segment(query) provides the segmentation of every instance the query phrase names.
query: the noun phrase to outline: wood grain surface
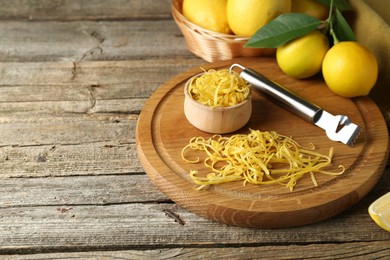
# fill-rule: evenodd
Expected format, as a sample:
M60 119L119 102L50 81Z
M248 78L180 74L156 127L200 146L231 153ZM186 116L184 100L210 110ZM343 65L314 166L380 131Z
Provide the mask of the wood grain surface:
M180 205L201 216L228 224L248 227L277 228L303 225L326 219L337 214L355 204L369 192L381 177L387 161L388 149L388 135L385 122L377 106L368 98L347 99L334 95L319 78L308 80L296 80L286 76L280 71L274 59L264 58L260 61L251 58L206 64L204 68L224 68L236 62L258 71L273 80L287 87L333 114L345 113L352 121L364 129L353 148L329 140L323 130L306 122L274 104L256 92L253 93L253 112L249 123L238 132L247 133L249 128L277 132L284 135L291 136L301 144L308 146L313 142L319 152L327 154L330 148L334 147L335 152L333 169L337 171L337 166L341 164L347 168L342 176L316 175L319 183L318 187L314 187L309 177L301 179L293 192L279 185L258 186L237 182L211 186L211 188L199 191L194 189L196 187L187 174L191 168L207 174L207 170L202 164L190 165L181 159L181 150L193 136L211 137L211 135L197 130L187 121L183 113L183 86L187 79L199 72L197 68L181 74L159 88L146 103L139 117L136 136L139 158L146 172L158 188Z
M244 228L228 225L201 217L181 207L160 191L149 178L137 157L135 132L139 114L145 103L160 86L192 68L202 66L205 62L190 52L180 31L171 16L171 0L117 0L113 1L93 0L0 0L0 113L0 259L237 259L387 259L390 254L390 234L377 226L368 215L367 208L373 201L390 190L390 163L372 191L354 206L332 218L305 226L277 229ZM365 33L358 41L371 40ZM362 15L360 26L366 22L366 17ZM380 85L387 90L388 83ZM382 56L383 61L387 63L387 56ZM174 215L184 223L180 225ZM386 0L374 0L386 4Z

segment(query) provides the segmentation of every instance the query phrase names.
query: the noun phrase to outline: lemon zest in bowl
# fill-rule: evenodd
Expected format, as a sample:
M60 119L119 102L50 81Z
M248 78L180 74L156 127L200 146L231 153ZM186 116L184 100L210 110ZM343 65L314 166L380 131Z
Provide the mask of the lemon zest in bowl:
M212 107L225 107L237 105L247 99L250 94L250 85L235 72L228 69L219 69L221 70L210 69L198 77L191 78L188 88L188 93L193 99L202 104Z

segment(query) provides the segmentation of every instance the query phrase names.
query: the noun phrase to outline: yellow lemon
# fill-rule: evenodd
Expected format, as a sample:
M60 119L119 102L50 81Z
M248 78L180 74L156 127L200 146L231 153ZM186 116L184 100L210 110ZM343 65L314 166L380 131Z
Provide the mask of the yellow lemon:
M317 2L313 0L292 0L292 5L291 12L294 13L304 13L319 19L324 20L328 18L329 12L329 7L321 3Z
M183 14L187 19L195 24L200 26L205 29L213 31L227 34L231 33L228 23L227 18L226 12L227 4L227 0L184 0L182 10Z
M228 0L227 9L227 17L229 25L232 30L234 34L241 36L251 36L258 30L270 21L281 14L291 12L291 0Z
M310 77L321 71L322 66L322 62L329 48L329 43L327 38L320 30L315 30L305 35L290 41L285 44L278 47L276 53L277 63L283 72L292 77L301 79Z
M378 199L371 204L368 209L369 214L374 221L378 225L385 230L390 232L390 192L389 192Z
M376 58L370 51L370 50L357 42L351 41L344 41L336 44L329 50L324 59L322 67L322 71L324 79L329 88L335 93L341 96L348 97L355 97L368 95L370 91L375 84L378 76L378 64Z

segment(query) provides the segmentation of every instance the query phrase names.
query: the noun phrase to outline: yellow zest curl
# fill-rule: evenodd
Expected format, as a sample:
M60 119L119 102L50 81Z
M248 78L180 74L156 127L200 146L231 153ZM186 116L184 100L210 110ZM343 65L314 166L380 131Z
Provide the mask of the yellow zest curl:
M202 163L212 172L204 176L200 176L199 172L194 170L190 170L190 176L196 184L200 185L197 189L201 189L206 186L228 182L242 180L244 184L248 183L257 184L281 184L292 191L300 178L309 173L314 186L319 186L314 174L319 173L331 175L340 175L345 171L345 167L340 165L340 172L332 172L324 169L332 164L333 148L331 148L328 155L324 155L317 152L313 151L314 147L310 148L304 148L291 138L273 132L253 130L247 135L241 134L236 134L229 137L223 137L220 135L215 135L208 139L197 137L192 138L186 146L182 150L181 156L187 163L196 163L200 162L200 157L195 160L190 160L185 157L186 150L197 150L205 152L207 156Z

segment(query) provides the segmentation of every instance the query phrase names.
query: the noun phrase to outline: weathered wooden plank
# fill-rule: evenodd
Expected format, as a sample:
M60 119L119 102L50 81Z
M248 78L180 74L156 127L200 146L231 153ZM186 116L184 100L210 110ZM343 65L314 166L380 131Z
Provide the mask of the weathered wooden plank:
M4 255L4 257L11 260L16 259L24 260L25 259L91 259L185 259L279 259L332 259L346 259L348 258L360 260L381 259L386 259L390 253L389 241L378 241L369 243L361 242L355 242L336 244L332 243L326 244L292 245L263 245L243 247L214 247L204 246L201 248L181 248L179 247L167 249L163 248L159 249L141 250L102 251L63 253L30 254L26 255Z
M60 177L34 178L1 178L0 183L1 197L0 204L0 208L33 207L43 207L47 206L70 207L82 205L101 205L129 203L169 202L169 198L160 193L145 174L134 175L134 174L121 175L117 175L99 176L98 175L84 176ZM64 164L64 168L70 168L70 167Z
M75 101L70 100L68 101L61 101L23 102L0 102L0 121L3 122L15 120L20 122L21 118L17 119L14 118L20 116L25 118L27 114L21 115L20 112L29 112L31 117L33 115L37 116L37 113L42 113L42 118L49 117L44 115L46 113L105 113L134 114L138 114L142 108L147 98L112 99L114 100L96 100L92 93L84 95L85 100ZM82 88L80 92L84 92ZM82 98L82 94L78 97Z
M114 144L126 144L135 142L135 127L137 118L131 117L125 114L75 114L71 115L67 114L43 114L39 117L29 119L25 114L18 119L24 118L24 121L11 120L11 122L3 122L0 126L0 146L25 146L50 145L81 144L86 143L111 142ZM15 117L19 116L16 113Z
M87 1L71 0L63 0L59 1L47 0L15 0L13 1L1 0L0 19L16 19L20 20L24 19L31 20L113 20L136 19L147 19L166 18L170 17L170 12L171 0L145 0L141 1L133 0L113 0L109 1L91 0Z
M389 233L380 229L369 217L366 210L367 199L363 203L334 218L319 223L301 227L271 230L267 229L252 229L229 226L201 218L183 209L171 204L123 204L99 206L57 206L0 208L0 253L34 252L57 251L111 250L116 250L130 248L148 248L157 246L161 248L172 246L179 247L190 247L196 245L236 247L259 245L283 245L327 243L338 243L388 241ZM167 210L177 215L183 225L177 222L167 214Z
M188 51L184 38L173 20L164 20L157 22L145 20L141 21L99 22L82 21L70 22L59 22L55 21L41 22L0 21L0 35L7 35L7 37L0 37L0 57L2 62L21 61L71 61L94 60L119 60L157 58L191 58L196 57Z
M130 116L126 114L41 114L37 118L28 113L19 114L11 112L11 116L4 119L0 116L0 149L1 177L27 177L50 176L125 174L144 171L137 160L135 145L135 128L137 116Z
M56 144L46 145L41 144L37 145L19 146L4 146L0 148L0 178L63 176L94 175L106 175L142 173L143 169L137 159L135 144L110 141L104 142L93 142L85 140L86 144L70 145L63 145L58 143L55 139L58 135L54 132L49 134L52 139L46 140L56 142ZM31 134L26 137L18 137L18 141L24 141L28 142L27 137L39 137L39 134ZM80 137L75 130L71 135L76 139ZM95 135L90 138L97 138Z

